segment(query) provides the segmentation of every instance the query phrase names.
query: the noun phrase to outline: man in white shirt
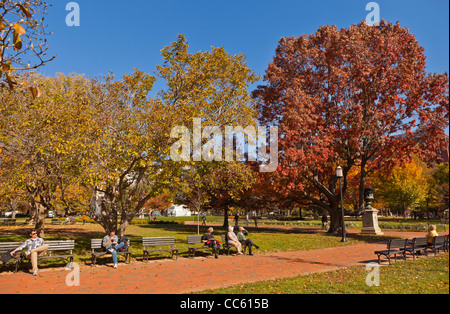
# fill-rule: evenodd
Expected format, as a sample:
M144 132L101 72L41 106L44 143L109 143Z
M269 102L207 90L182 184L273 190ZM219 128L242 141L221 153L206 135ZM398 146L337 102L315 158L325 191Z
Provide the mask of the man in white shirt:
M31 238L27 240L21 245L10 253L12 257L16 251L20 251L26 248L27 250L25 254L27 258L31 260L33 271L33 276L37 276L38 272L37 261L38 257L44 256L48 249L48 245L44 243L44 239L37 237L37 230L32 230L30 234Z

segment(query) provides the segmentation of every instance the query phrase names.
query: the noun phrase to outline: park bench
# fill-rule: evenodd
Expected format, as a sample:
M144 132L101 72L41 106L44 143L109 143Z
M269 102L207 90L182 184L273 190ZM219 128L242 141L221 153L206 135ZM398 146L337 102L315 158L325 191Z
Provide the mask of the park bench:
M387 243L387 250L376 251L374 252L378 257L378 262L380 265L381 261L381 257L382 255L388 258L389 264L391 263L391 256L394 256L396 262L397 260L397 255L402 255L404 260L406 257L405 250L407 242L407 239L389 239Z
M38 257L38 261L48 259L61 259L65 260L72 265L74 260L75 255L72 253L75 248L75 240L53 240L51 241L45 241L45 244L49 246L45 256ZM29 268L31 268L31 259L29 262Z
M62 220L57 218L53 218L51 222L52 225L58 225L62 224Z
M2 226L3 225L7 225L5 226L15 225L16 223L16 219L8 218L3 218L0 221Z
M0 256L13 250L19 247L23 242L0 242ZM9 261L15 263L15 273L17 273L18 269L18 265L21 260L22 260L22 256L21 252L16 252L15 256Z
M171 252L171 256L173 260L174 253L176 253L176 260L178 256L179 249L174 247L175 243L175 237L143 237L142 241L143 247L143 259L146 259L147 262L151 252ZM152 247L155 249L147 249L147 247ZM167 247L170 246L170 248Z
M206 244L202 242L202 236L187 236L188 250L188 256L189 258L192 252L192 254L193 259L195 256L195 252L198 250L204 250L209 249L212 251L213 251L212 247L207 246ZM201 244L201 246L198 246L198 244ZM217 254L219 253L218 251Z
M227 251L227 255L230 255L230 249L235 247L233 246L228 244L228 239L226 235L222 235L222 245L223 249ZM242 245L242 251L245 255L246 250L248 246L246 245Z
M409 253L413 255L413 259L415 260L416 255L421 252L423 251L425 255L427 255L428 239L429 238L423 237L419 238L413 238L411 242L411 245L404 248L405 256L406 258L406 253Z
M103 246L102 248L102 243L103 239L91 239L91 256L92 266L96 267L95 266L97 258L103 256L107 255L111 255L111 253L107 252ZM130 245L130 241L128 241L128 249L126 250L119 251L117 252L118 256L121 255L125 255L125 263L131 263L131 257L133 252L129 250Z
M431 249L432 253L433 251L436 257L437 256L437 252L441 250L444 250L445 252L445 245L446 237L448 236L437 236L433 238L432 244L428 244L428 245L427 249Z

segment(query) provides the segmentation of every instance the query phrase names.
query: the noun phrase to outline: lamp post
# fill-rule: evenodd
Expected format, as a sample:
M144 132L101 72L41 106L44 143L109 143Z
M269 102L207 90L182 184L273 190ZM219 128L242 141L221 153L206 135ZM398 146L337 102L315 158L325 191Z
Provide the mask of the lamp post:
M341 180L343 177L343 170L339 165L336 171L336 176L339 180L340 194L341 202L342 220L342 238L341 242L348 242L346 235L345 226L344 211L343 200L342 185Z

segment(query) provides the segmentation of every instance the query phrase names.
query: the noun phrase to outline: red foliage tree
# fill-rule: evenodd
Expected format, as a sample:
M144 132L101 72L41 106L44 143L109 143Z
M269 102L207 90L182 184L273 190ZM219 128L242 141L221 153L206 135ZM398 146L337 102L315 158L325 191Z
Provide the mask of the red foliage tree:
M253 94L258 103L261 124L278 125L281 134L279 142L280 156L279 166L274 175L279 183L278 188L286 194L301 197L327 210L331 217L330 232L336 232L341 226L337 180L335 173L336 166L341 165L344 171L343 192L347 190L347 174L355 167L360 168L359 209L363 209L363 198L366 177L374 170L389 168L399 162L408 161L414 152L435 159L448 122L448 74L427 74L424 50L408 29L382 20L379 26L369 26L363 22L345 29L339 29L335 26L321 26L315 34L281 39L273 61L266 71L264 86L260 86Z

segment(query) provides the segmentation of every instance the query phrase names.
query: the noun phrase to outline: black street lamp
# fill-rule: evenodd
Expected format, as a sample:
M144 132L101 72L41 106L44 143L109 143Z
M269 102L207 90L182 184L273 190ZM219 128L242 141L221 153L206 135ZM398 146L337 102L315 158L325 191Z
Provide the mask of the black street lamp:
M339 165L336 171L336 176L339 180L340 194L341 202L342 220L342 238L341 242L348 242L346 235L345 226L344 211L343 200L342 185L341 181L343 177L343 170Z

